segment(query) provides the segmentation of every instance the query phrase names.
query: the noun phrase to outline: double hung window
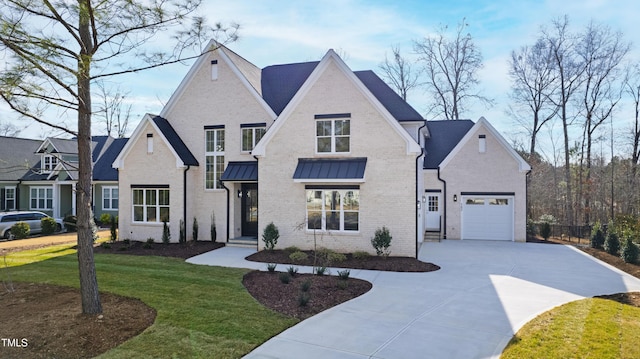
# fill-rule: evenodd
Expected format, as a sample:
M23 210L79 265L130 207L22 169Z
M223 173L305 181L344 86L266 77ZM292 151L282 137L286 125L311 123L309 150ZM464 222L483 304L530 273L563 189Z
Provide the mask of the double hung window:
M217 189L221 188L220 179L224 171L225 166L224 162L225 146L225 131L223 126L214 126L214 128L209 129L205 128L205 189Z

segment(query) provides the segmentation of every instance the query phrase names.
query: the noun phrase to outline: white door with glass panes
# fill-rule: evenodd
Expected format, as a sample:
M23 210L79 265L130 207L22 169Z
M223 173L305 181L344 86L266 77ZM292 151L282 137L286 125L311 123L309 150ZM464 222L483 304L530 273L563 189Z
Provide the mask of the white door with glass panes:
M441 193L426 193L425 214L425 231L436 231L440 230L441 212Z

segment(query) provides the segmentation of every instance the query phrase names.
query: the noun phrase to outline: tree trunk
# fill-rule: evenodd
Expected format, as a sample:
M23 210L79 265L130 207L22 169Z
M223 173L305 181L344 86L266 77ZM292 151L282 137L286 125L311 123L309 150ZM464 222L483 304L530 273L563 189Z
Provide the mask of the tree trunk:
M76 188L77 194L76 204L77 212L77 228L78 248L77 253L79 270L82 313L92 315L102 313L102 308L98 288L93 250L93 243L92 182L91 116L90 68L93 45L89 25L88 9L90 8L89 0L82 0L80 3L79 32L83 45L80 51L80 57L78 61L78 96L79 100L78 113L78 137L77 141L78 149L79 170L78 181Z

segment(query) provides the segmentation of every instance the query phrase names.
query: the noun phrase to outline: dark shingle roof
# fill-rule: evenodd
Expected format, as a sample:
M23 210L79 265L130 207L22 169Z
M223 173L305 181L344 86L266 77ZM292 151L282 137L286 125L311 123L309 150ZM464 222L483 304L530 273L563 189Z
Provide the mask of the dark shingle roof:
M381 79L371 70L365 71L356 71L354 73L360 80L378 100L394 117L398 121L422 121L423 117L394 91Z
M300 158L293 176L294 179L363 179L366 166L367 158L352 158L328 159Z
M40 156L35 154L35 152L43 141L1 136L0 136L0 181L16 181L23 177L27 171L37 163L39 164Z
M111 166L127 142L128 138L120 138L114 140L111 144L105 151L105 152L99 159L94 166L93 173L93 179L99 181L118 181L118 171Z
M320 62L313 62L299 63L268 66L262 70L262 78L261 85L263 98L276 114L279 115L310 75Z
M319 62L309 62L305 63L301 63L277 65L267 67L262 70L262 94L264 99L276 114L279 115L304 83L316 67ZM353 72L357 77L392 115L398 121L408 121L423 120L423 117L405 101L371 70Z
M221 181L258 181L258 161L233 161L229 162L224 172L221 177Z
M427 125L430 135L425 142L425 153L424 169L436 169L440 164L454 148L473 126L475 124L470 120L445 120L441 121L428 121Z
M199 166L198 162L194 156L190 151L181 138L180 138L171 125L166 119L159 116L157 116L152 119L156 125L166 138L169 142L171 146L176 152L184 164L190 166Z

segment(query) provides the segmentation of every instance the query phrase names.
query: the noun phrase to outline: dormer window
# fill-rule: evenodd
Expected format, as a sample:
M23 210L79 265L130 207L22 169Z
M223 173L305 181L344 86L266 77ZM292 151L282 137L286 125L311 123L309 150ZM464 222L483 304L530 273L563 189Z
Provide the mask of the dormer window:
M48 154L44 154L42 160L41 165L41 169L43 173L49 173L53 171L57 165L58 163L58 158L53 155Z

